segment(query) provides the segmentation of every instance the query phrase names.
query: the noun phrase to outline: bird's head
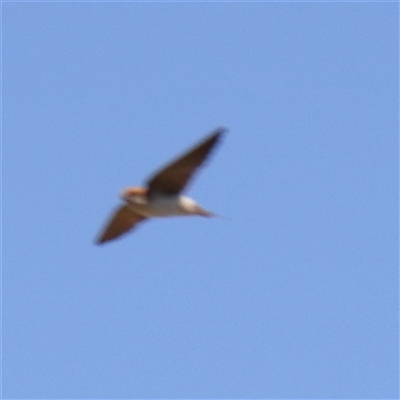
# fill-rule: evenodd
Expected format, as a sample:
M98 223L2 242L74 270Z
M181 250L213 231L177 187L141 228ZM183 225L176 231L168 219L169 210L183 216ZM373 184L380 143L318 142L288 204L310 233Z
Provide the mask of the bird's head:
M142 204L146 202L147 200L147 189L139 187L130 187L122 190L121 195L121 199L127 202L132 203Z

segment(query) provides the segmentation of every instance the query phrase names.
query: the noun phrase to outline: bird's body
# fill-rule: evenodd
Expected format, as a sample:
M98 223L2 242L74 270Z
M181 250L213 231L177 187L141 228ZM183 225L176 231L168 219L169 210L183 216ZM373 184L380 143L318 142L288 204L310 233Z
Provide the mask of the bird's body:
M195 171L204 161L212 149L217 143L225 129L218 129L202 142L174 161L163 168L151 177L147 184L147 188L137 187L130 187L123 190L121 194L123 205L118 208L97 240L99 244L112 240L131 230L136 225L140 222L146 219L155 217L188 216L192 215L207 216L213 216L214 214L202 208L192 199L180 193L185 188Z
M138 189L141 190L144 188L140 188L132 187L124 190L121 197L127 204L131 210L145 217L157 217L180 216L194 215L211 216L214 214L203 209L192 199L186 196L173 194L157 193L153 194L150 198L146 193L135 193Z

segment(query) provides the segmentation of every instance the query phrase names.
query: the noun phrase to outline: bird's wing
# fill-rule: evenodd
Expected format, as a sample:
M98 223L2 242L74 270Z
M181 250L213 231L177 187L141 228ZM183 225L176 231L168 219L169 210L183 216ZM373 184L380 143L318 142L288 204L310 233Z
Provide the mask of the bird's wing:
M128 205L123 205L117 209L110 219L106 227L105 228L96 240L96 243L99 244L112 240L126 233L132 229L137 224L147 218L136 213L130 209Z
M149 179L147 183L150 197L153 192L162 192L172 194L177 194L183 190L198 167L202 164L222 135L227 130L224 128L218 128L204 140L196 146L157 172Z

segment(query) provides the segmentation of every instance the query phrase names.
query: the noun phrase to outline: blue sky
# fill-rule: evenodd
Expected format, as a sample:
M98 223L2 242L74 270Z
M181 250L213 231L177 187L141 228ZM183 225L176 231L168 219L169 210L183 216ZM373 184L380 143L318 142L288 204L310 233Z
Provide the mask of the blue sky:
M37 3L2 3L3 242L2 271L2 389L4 398L398 398L398 372L398 249L399 7L397 3ZM125 186L141 184L158 168L218 126L227 126L229 133L187 191L202 205L226 218L179 218L146 222L132 234L99 248L93 241L119 200L118 194Z

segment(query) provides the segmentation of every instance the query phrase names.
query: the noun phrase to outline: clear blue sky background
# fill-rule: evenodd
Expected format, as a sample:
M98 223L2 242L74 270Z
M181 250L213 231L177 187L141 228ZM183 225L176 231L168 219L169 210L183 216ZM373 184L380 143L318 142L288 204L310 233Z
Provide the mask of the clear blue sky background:
M3 309L3 397L13 398L398 398L398 208L399 6L395 3L277 3L3 3ZM153 171L192 145L220 124L230 131L187 193L226 219L180 218L150 221L122 239L98 248L92 242L118 201L121 188L142 183Z

